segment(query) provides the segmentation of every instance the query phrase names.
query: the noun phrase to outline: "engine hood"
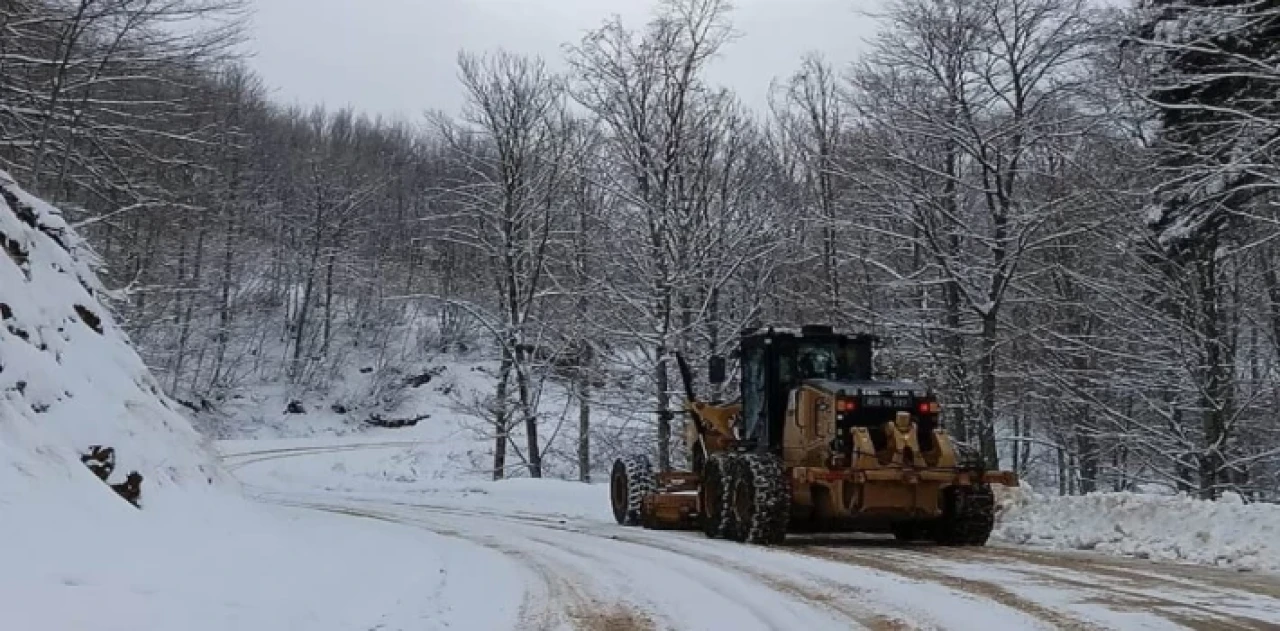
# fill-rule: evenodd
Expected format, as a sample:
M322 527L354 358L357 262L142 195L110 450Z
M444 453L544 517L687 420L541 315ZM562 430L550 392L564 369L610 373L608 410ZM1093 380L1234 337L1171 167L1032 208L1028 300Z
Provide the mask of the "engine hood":
M820 380L807 380L801 383L807 386L816 388L829 394L838 394L842 393L847 396L857 396L865 394L876 395L898 392L905 392L916 398L926 397L930 392L928 387L919 383L900 381L846 381Z

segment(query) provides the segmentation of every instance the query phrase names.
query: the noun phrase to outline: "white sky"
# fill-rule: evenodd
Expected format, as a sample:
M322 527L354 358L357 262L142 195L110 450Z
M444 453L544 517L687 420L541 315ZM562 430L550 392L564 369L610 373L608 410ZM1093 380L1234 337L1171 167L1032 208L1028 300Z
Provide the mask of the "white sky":
M640 27L650 14L653 0L254 0L250 63L263 75L276 100L288 104L351 106L363 111L417 120L430 108L456 111L461 98L456 75L456 53L461 49L477 51L500 47L516 52L542 55L553 68L562 68L561 44L578 41L582 35L616 12L633 29ZM871 21L858 12L873 7L875 0L735 0L734 25L742 37L725 49L709 74L712 81L734 88L750 106L763 109L769 80L793 73L803 53L817 50L836 63L852 61L873 29Z

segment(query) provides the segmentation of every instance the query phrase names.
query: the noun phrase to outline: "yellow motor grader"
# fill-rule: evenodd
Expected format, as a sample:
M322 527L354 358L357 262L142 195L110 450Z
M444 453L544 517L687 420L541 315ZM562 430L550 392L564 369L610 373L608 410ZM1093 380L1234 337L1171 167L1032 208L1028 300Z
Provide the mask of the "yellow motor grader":
M737 352L741 367L739 400L726 404L698 401L689 365L683 357L677 357L686 390L688 419L685 435L692 471L656 472L646 455L623 456L613 463L610 490L613 513L619 524L671 529L701 529L709 537L763 544L781 543L788 532L891 532L901 541L926 540L945 545L985 545L993 527L995 507L991 484L1019 485L1014 472L986 471L978 452L953 440L940 424L940 405L932 391L916 383L874 380L872 366L873 336L838 334L829 326L806 326L799 329L756 328L742 331ZM710 382L717 385L725 382L725 359L714 356L709 363Z

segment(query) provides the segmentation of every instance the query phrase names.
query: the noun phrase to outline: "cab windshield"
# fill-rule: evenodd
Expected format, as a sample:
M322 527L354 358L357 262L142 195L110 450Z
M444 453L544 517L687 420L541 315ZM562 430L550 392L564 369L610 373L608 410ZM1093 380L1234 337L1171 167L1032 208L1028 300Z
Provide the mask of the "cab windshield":
M796 346L793 366L784 368L784 372L790 372L790 375L782 375L784 381L788 382L815 379L822 379L836 381L855 381L869 377L859 374L862 363L859 359L857 346L850 344L835 344L801 343Z

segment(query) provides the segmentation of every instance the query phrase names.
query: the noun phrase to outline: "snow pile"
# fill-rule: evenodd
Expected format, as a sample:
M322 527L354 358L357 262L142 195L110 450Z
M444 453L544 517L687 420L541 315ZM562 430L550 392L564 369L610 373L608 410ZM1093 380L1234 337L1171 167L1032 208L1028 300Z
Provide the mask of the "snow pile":
M108 487L90 473L78 458L94 444L114 448L117 468L109 481L118 482L135 469L143 475L143 502L170 489L228 482L200 437L165 396L99 297L105 293L92 269L93 256L56 209L21 190L7 174L0 172L0 331L0 446L0 503L12 503L21 498L47 502L50 485L82 486L113 502L122 503Z
M1000 516L994 536L1012 543L1094 551L1108 554L1164 561L1177 561L1247 570L1280 571L1280 505L1255 503L1247 505L1238 494L1227 493L1218 501L1201 500L1184 495L1164 496L1133 493L1096 493L1083 496L1046 496L1027 489L1007 489L1000 497Z

